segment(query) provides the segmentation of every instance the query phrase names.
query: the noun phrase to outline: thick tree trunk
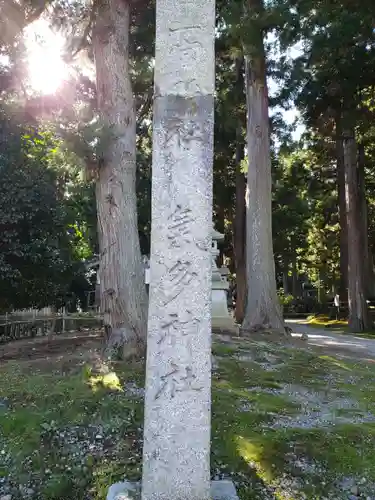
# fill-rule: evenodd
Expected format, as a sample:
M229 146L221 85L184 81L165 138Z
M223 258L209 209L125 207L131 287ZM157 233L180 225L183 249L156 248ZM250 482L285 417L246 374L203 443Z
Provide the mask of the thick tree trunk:
M272 189L268 105L268 99L266 79L265 55L262 37L260 32L256 57L246 57L246 88L248 116L247 117L248 165L246 225L247 233L246 239L247 243L246 259L247 267L247 281L248 293L245 317L243 323L243 329L248 331L267 330L274 330L280 332L285 332L282 315L276 291L275 268L272 237L271 193Z
M364 256L364 270L365 288L366 298L374 297L374 276L373 261L369 245L368 230L368 209L366 197L365 168L365 150L363 144L358 144L358 188L359 196L360 218L360 225L362 240L362 245Z
M147 324L147 300L140 249L138 231L136 197L136 117L129 70L128 40L129 36L130 2L123 0L102 0L97 16L93 42L97 75L97 85L98 105L103 125L103 136L101 140L106 144L99 167L97 186L97 205L100 253L100 269L101 309L107 334L107 344L109 352L117 351L121 355L128 356L142 352L146 338Z
M365 294L364 273L364 260L360 224L360 211L358 191L358 186L357 151L354 130L346 130L344 133L344 147L345 181L346 207L348 234L348 291L349 313L349 327L352 332L362 332L369 328L370 324Z
M343 133L341 127L341 117L339 116L336 121L336 145L337 167L338 204L339 208L340 240L340 282L339 289L340 301L347 302L348 298L348 244L347 225L346 210L345 187L345 169L343 143Z

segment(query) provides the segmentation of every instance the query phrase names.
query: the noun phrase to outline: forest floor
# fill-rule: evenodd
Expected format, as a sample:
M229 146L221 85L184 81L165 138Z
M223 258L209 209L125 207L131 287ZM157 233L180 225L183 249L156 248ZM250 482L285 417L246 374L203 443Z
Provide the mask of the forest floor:
M236 338L215 334L213 348L212 432L212 474L214 478L232 477L242 500L301 499L375 499L375 361L370 357L359 356L349 350L316 345L294 338L288 343L271 342L263 337ZM100 332L83 333L58 337L49 345L39 340L14 342L0 349L0 500L104 500L109 485L125 477L131 480L140 479L142 454L143 372L140 363L106 365L100 357Z

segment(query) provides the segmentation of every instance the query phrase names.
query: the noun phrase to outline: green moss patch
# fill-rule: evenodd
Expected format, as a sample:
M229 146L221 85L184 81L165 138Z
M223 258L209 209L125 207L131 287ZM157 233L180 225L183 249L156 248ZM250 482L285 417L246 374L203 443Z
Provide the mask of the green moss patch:
M125 383L141 377L140 367L136 365L125 368L119 365L114 367L114 372L104 375L91 376L91 368L68 374L23 371L14 363L0 369L0 394L9 407L0 413L0 469L4 477L8 477L8 485L18 484L29 490L31 498L46 499L83 499L89 490L92 499L104 499L106 490L111 482L122 478L125 470L128 477L140 479L140 471L142 407L142 402L127 395L123 388Z
M363 418L375 419L375 373L374 366L315 353L306 349L287 347L261 347L258 341L253 347L250 339L246 348L251 355L247 360L242 355L245 346L220 361L213 380L213 467L223 475L233 473L242 499L271 498L349 498L351 487L370 494L375 482L375 462L374 437L375 423L360 423Z

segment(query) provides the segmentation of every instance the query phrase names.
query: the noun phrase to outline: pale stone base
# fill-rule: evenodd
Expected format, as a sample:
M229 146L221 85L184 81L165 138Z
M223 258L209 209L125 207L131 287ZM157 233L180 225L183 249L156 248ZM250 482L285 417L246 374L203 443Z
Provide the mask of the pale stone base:
M217 317L225 317L230 318L230 315L228 311L227 300L227 295L225 289L212 289L211 317L213 319Z
M233 482L229 480L216 480L211 482L211 488L212 500L239 500L235 487Z
M113 484L109 489L107 496L107 500L141 500L141 494L140 483L133 483L126 481L124 482ZM211 482L211 490L212 500L239 500L233 482L229 480L216 480Z
M213 331L225 331L229 332L233 334L238 334L238 327L235 323L233 316L228 311L226 291L222 289L213 289L212 292L211 319Z
M114 484L110 486L106 499L107 500L140 500L141 494L140 483L124 481L125 482L119 482Z

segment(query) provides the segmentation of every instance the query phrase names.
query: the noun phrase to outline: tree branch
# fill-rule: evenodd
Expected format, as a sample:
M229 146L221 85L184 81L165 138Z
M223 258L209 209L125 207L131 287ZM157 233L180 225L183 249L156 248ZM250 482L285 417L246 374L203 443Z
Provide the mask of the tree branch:
M89 20L87 25L83 33L79 43L75 50L71 54L70 58L73 59L77 56L79 52L85 48L87 44L87 40L94 23L96 16L97 10L97 6L98 2L94 2L91 10Z

